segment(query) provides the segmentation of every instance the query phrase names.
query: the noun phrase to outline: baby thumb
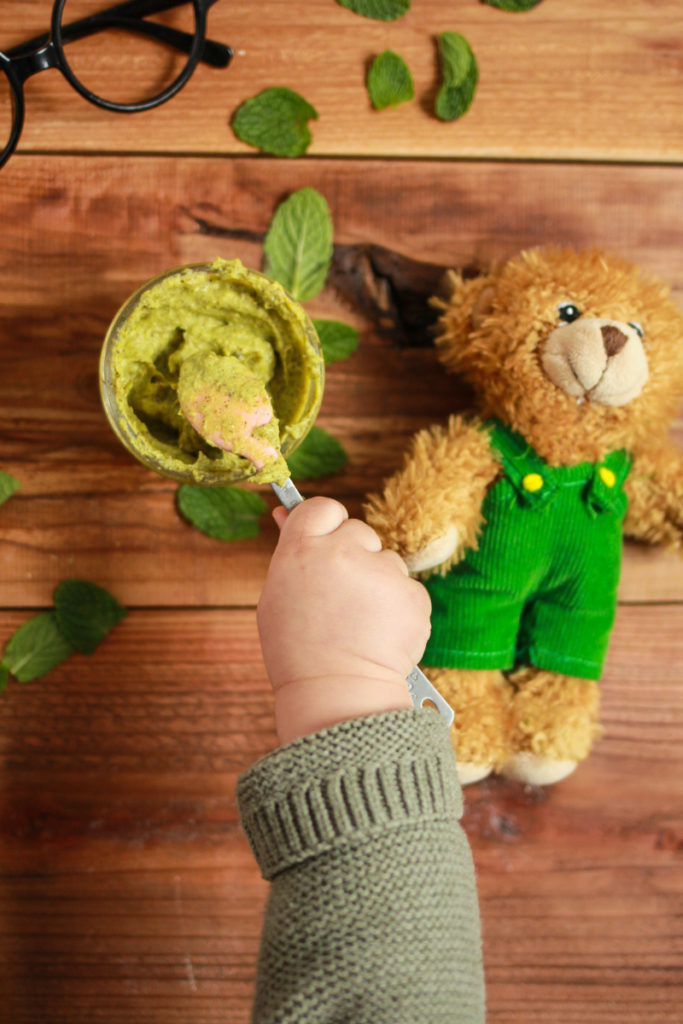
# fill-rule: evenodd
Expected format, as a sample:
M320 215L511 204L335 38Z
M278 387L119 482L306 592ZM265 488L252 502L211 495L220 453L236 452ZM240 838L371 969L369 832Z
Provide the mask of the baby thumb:
M298 538L329 535L350 517L344 505L334 499L318 496L306 500L297 506L288 513L282 508L275 510L273 515L278 526L288 540Z

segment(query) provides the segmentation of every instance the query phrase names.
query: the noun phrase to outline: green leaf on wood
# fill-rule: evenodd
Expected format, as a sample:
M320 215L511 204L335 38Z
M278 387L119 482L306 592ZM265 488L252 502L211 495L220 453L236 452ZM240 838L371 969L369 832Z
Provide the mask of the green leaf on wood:
M376 20L393 21L403 16L410 9L410 0L336 0L340 5L362 16Z
M5 689L8 683L10 673L8 669L4 665L0 664L0 694Z
M409 68L401 56L390 50L385 50L375 58L368 74L367 86L372 104L376 109L381 110L391 106L396 106L413 98L414 94L413 80Z
M63 661L73 652L74 647L63 635L58 625L55 611L48 611L35 616L22 625L11 637L5 648L2 660L2 666L21 683L29 682L46 674Z
M55 591L54 600L57 623L62 634L71 645L83 654L91 655L114 626L118 624L127 614L127 609L122 606L114 596L105 589L93 583L78 579L69 579L59 584Z
M450 121L460 118L468 109L473 99L478 79L478 66L474 55L466 39L460 34L452 32L444 32L438 38L439 51L441 60L442 82L435 101L435 112L440 119Z
M295 451L286 459L292 478L296 480L317 478L337 472L342 469L348 459L347 454L342 445L325 430L314 426Z
M16 492L21 486L19 481L9 473L0 470L0 505L4 502Z
M242 141L272 155L287 157L296 157L305 153L312 141L308 121L318 119L317 111L301 96L293 90L283 87L273 87L265 90L240 105L233 116L232 127L236 136Z
M262 497L254 492L234 486L214 487L204 487L193 485L181 485L177 492L177 501L180 512L188 521L207 536L224 541L233 541L256 538L259 533L259 517L268 511L268 506Z
M323 353L325 363L328 364L348 357L357 349L359 342L359 331L350 325L335 320L313 319L313 324L319 339Z
M481 2L487 5L498 8L505 11L514 12L522 12L530 10L539 4L542 0L481 0Z
M331 263L333 251L333 225L328 205L324 197L313 188L308 187L294 193L278 207L269 227L264 243L266 274L281 283L296 300L305 301L316 296L323 288Z

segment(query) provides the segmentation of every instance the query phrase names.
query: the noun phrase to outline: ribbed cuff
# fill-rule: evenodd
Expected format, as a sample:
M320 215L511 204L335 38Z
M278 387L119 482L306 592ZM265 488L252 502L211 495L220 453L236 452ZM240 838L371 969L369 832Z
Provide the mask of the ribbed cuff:
M434 820L457 820L462 812L462 796L447 727L432 709L395 711L351 720L294 741L257 762L238 781L237 796L243 827L264 878L270 880L286 868L349 842L361 843L389 830Z

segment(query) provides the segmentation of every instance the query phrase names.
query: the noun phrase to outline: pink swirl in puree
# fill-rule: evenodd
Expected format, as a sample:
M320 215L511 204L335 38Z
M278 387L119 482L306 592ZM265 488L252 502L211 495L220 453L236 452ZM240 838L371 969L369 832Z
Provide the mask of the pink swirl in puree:
M225 451L233 452L249 460L258 472L267 467L280 475L282 458L280 452L278 423L263 381L253 373L238 358L210 353L201 353L186 359L181 366L178 384L178 398L182 412L192 426L206 441Z

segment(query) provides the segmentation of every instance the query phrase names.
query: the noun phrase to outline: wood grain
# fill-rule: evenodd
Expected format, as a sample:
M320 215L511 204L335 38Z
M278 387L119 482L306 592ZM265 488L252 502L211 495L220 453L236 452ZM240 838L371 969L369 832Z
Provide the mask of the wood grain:
M224 72L201 67L181 94L157 110L126 117L89 106L54 70L26 82L26 121L19 151L0 173L0 466L19 477L23 489L0 509L0 645L37 609L49 607L56 582L79 575L110 587L131 611L92 658L75 655L44 679L0 695L0 1018L3 1024L244 1024L248 1022L262 911L267 892L239 826L235 797L237 775L275 745L270 692L259 650L254 609L277 533L266 516L259 539L226 546L202 536L177 517L173 485L142 468L118 445L103 416L98 393L98 355L105 329L123 300L143 281L168 267L222 255L260 266L263 237L278 202L297 187L316 186L331 204L337 245L329 283L308 311L356 324L362 341L353 359L329 367L320 423L343 441L350 458L343 472L301 488L339 496L359 515L364 495L397 467L413 431L469 406L469 395L435 362L427 301L447 266L476 271L523 248L546 243L608 248L663 278L683 302L683 41L683 10L679 0L545 0L528 14L505 14L482 3L415 0L407 17L390 24L359 18L332 0L274 0L238 5L219 0L209 12L209 34L234 46L234 64ZM680 1024L683 1001L683 754L683 572L679 559L643 546L627 545L616 621L602 685L604 734L589 761L561 785L542 790L491 779L466 791L464 823L477 867L491 1024ZM298 160L269 160L235 140L229 120L242 100L273 84L296 88L318 109L309 156ZM481 78L472 108L462 120L444 125L431 114L438 73L435 38L443 30L463 32L477 55ZM372 112L363 80L371 57L388 47L402 54L414 73L416 100L394 111ZM48 27L51 5L44 0L8 0L0 6L0 46L5 49ZM138 80L139 67L101 36L90 84ZM681 416L673 434L683 444Z
M229 122L239 104L268 86L285 86L299 91L318 111L310 154L316 156L487 157L659 162L680 160L683 153L681 98L683 91L683 15L678 0L572 0L547 0L526 14L508 14L472 0L449 9L439 0L417 0L405 18L389 24L358 17L330 0L307 0L303 5L284 0L235 4L222 0L209 12L210 37L230 44L236 52L231 67L221 71L200 67L184 90L163 107L137 115L116 115L87 104L54 70L27 83L27 118L20 146L24 152L196 152L231 155L254 152L234 137ZM443 31L459 31L469 40L479 63L480 79L474 103L464 118L452 123L440 122L432 112L439 77L436 38ZM370 105L365 84L368 62L387 47L401 54L412 70L416 99L394 110L375 112ZM0 41L8 48L47 28L50 7L40 0L7 0L0 7ZM100 49L89 87L106 95L108 83L137 76L137 65L125 59L125 46Z
M3 837L0 894L0 989L9 1021L177 1022L247 1021L265 891L236 820L236 775L275 745L268 683L257 650L253 610L137 611L117 627L91 660L78 655L40 682L11 685L0 707L0 830ZM489 1020L495 1022L639 1024L649 1004L650 1019L674 1024L683 980L675 915L683 900L681 805L683 797L683 645L675 607L621 608L603 685L604 735L589 762L564 784L544 791L492 779L466 791L465 824L478 871L488 983ZM14 629L26 616L9 612L0 616L2 634Z
M130 605L221 606L255 604L275 539L275 527L265 519L260 539L225 546L205 538L178 518L174 502L175 486L140 467L119 445L104 419L98 392L98 357L107 324L126 297L148 276L184 262L236 255L252 266L260 267L263 235L280 198L291 190L313 184L330 199L338 248L329 287L308 307L313 315L337 317L359 325L362 343L353 359L329 366L320 424L340 439L350 455L345 471L302 488L341 497L359 515L364 497L398 466L414 431L468 407L468 395L439 367L430 343L428 298L446 266L481 266L534 243L596 244L620 252L671 282L683 297L682 225L669 215L671 200L683 206L683 183L676 169L432 163L370 164L360 161L268 162L146 158L55 158L48 169L41 158L18 158L3 171L3 297L0 326L4 357L0 389L1 465L22 480L22 492L2 509L0 602L9 607L46 606L58 581L72 574L99 581ZM627 601L682 600L683 582L680 562L663 552L628 547L620 596ZM410 315L391 298L410 292L414 298Z

